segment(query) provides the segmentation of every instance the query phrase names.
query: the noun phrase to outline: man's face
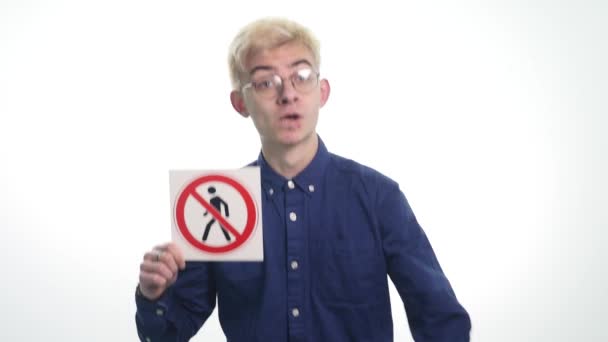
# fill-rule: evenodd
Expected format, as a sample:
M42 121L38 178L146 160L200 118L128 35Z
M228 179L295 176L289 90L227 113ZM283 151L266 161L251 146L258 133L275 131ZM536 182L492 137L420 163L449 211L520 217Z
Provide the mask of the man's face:
M299 43L288 43L273 49L262 51L249 57L245 65L247 74L242 79L245 84L252 82L240 92L234 90L231 97L234 108L245 117L251 116L260 136L263 145L269 147L285 147L303 144L316 138L315 130L320 109L326 102L329 95L329 85L326 79L317 82L317 71L313 65L313 57L308 48ZM312 81L302 81L303 77L307 76L307 70L312 70ZM270 90L263 90L274 81L281 85Z

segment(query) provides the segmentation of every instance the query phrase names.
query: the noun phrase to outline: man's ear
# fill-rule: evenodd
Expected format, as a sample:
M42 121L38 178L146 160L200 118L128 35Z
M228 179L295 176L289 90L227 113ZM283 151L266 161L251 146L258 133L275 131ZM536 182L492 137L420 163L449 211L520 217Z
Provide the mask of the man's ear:
M323 107L327 101L329 97L330 93L330 85L327 79L322 79L320 82L320 90L321 94L320 101L320 106Z
M233 90L230 94L230 98L233 108L241 115L246 118L250 115L247 111L243 97L241 92L237 91L238 90Z

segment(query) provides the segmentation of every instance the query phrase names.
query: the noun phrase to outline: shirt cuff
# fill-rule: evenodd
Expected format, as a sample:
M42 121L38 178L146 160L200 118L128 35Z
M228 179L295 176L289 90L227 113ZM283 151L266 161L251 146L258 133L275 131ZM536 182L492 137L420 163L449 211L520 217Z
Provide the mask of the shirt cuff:
M167 304L168 294L167 295L168 290L164 293L157 299L152 301L148 299L140 293L139 284L136 289L136 293L135 297L136 301L137 311L145 320L149 319L160 318L164 318L167 312L168 306Z

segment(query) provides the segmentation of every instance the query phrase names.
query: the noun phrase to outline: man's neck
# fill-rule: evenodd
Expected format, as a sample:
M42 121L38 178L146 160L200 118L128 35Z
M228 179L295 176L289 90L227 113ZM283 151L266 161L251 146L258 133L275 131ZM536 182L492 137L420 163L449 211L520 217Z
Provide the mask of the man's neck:
M262 151L265 159L274 171L287 179L291 179L297 175L308 166L316 154L318 147L318 138L316 134L298 144L290 146L280 146L272 145L262 146Z

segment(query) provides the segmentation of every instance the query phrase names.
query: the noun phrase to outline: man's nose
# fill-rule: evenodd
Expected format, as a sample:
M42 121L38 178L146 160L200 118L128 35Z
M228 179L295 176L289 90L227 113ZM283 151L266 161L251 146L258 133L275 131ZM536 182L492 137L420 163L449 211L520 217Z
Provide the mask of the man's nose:
M278 104L287 104L298 101L298 93L296 89L295 89L291 80L287 80L282 83L282 86L278 89L279 93L277 98L278 100Z

